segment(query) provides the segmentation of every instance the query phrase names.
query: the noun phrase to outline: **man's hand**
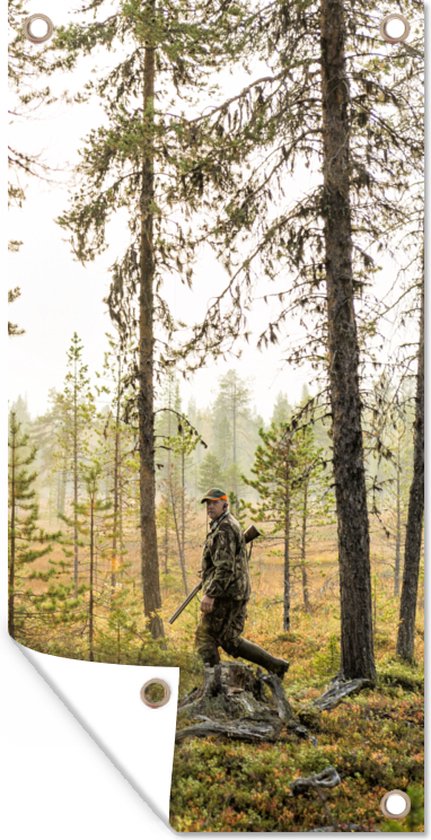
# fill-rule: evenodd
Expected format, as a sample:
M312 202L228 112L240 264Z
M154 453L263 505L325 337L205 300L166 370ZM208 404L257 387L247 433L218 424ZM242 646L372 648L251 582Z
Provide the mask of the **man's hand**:
M203 599L202 597L200 608L201 610L204 614L212 612L212 611L214 607L214 598L212 598L206 594L204 594Z

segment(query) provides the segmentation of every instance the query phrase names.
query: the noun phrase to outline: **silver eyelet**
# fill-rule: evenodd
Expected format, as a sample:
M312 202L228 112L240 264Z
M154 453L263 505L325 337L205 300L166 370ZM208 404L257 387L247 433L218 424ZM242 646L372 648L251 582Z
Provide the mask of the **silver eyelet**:
M24 22L23 27L26 38L33 43L38 44L45 42L52 36L54 30L54 26L51 20L47 15L40 13L35 13L27 18ZM32 27L36 21L42 21L46 26L46 31L42 34L38 35L33 32Z
M410 33L410 25L406 17L400 13L391 13L384 17L380 25L380 33L383 39L389 43L394 44L404 42L408 37ZM388 25L393 21L397 21L403 23L404 29L399 35L391 35L388 31Z
M171 690L167 683L163 679L155 678L146 682L142 687L140 692L140 696L143 703L151 708L159 708L167 704L171 695ZM155 693L161 695L152 700L151 694ZM154 692L156 688L159 692Z
M384 815L388 818L394 820L402 820L408 815L411 809L411 800L406 792L399 790L393 790L386 793L381 800L380 807Z

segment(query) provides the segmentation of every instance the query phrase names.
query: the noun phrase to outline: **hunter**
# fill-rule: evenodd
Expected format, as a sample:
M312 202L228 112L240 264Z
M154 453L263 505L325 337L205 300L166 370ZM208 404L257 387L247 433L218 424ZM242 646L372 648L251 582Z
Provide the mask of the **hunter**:
M250 584L246 546L243 532L239 523L230 513L227 494L222 489L210 489L201 501L207 505L207 511L211 524L203 549L202 566L203 597L201 601L201 618L196 631L195 643L197 651L207 666L215 666L220 660L218 649L220 647L227 653L235 658L240 657L265 668L282 679L289 668L289 661L273 657L270 653L241 636L247 615L247 605L250 595Z

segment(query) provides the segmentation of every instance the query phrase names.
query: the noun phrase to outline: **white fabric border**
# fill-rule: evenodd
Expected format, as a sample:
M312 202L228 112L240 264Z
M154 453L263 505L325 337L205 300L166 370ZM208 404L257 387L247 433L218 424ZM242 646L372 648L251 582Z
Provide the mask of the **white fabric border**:
M179 676L179 668L166 667L122 665L82 661L48 655L17 645L27 658L120 771L162 820L168 824L172 770L175 740ZM164 706L154 709L147 706L141 700L140 691L145 682L156 677L162 679L170 686L171 694L169 702Z

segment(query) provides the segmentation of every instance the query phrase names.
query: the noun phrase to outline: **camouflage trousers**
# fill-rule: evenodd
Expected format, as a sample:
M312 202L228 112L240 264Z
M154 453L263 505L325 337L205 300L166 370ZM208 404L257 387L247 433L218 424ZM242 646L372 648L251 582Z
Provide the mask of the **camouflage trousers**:
M239 600L215 598L213 611L202 615L196 631L195 640L195 648L205 663L213 666L220 661L218 646L222 647L228 654L235 656L239 639L243 630L247 614L247 600Z

